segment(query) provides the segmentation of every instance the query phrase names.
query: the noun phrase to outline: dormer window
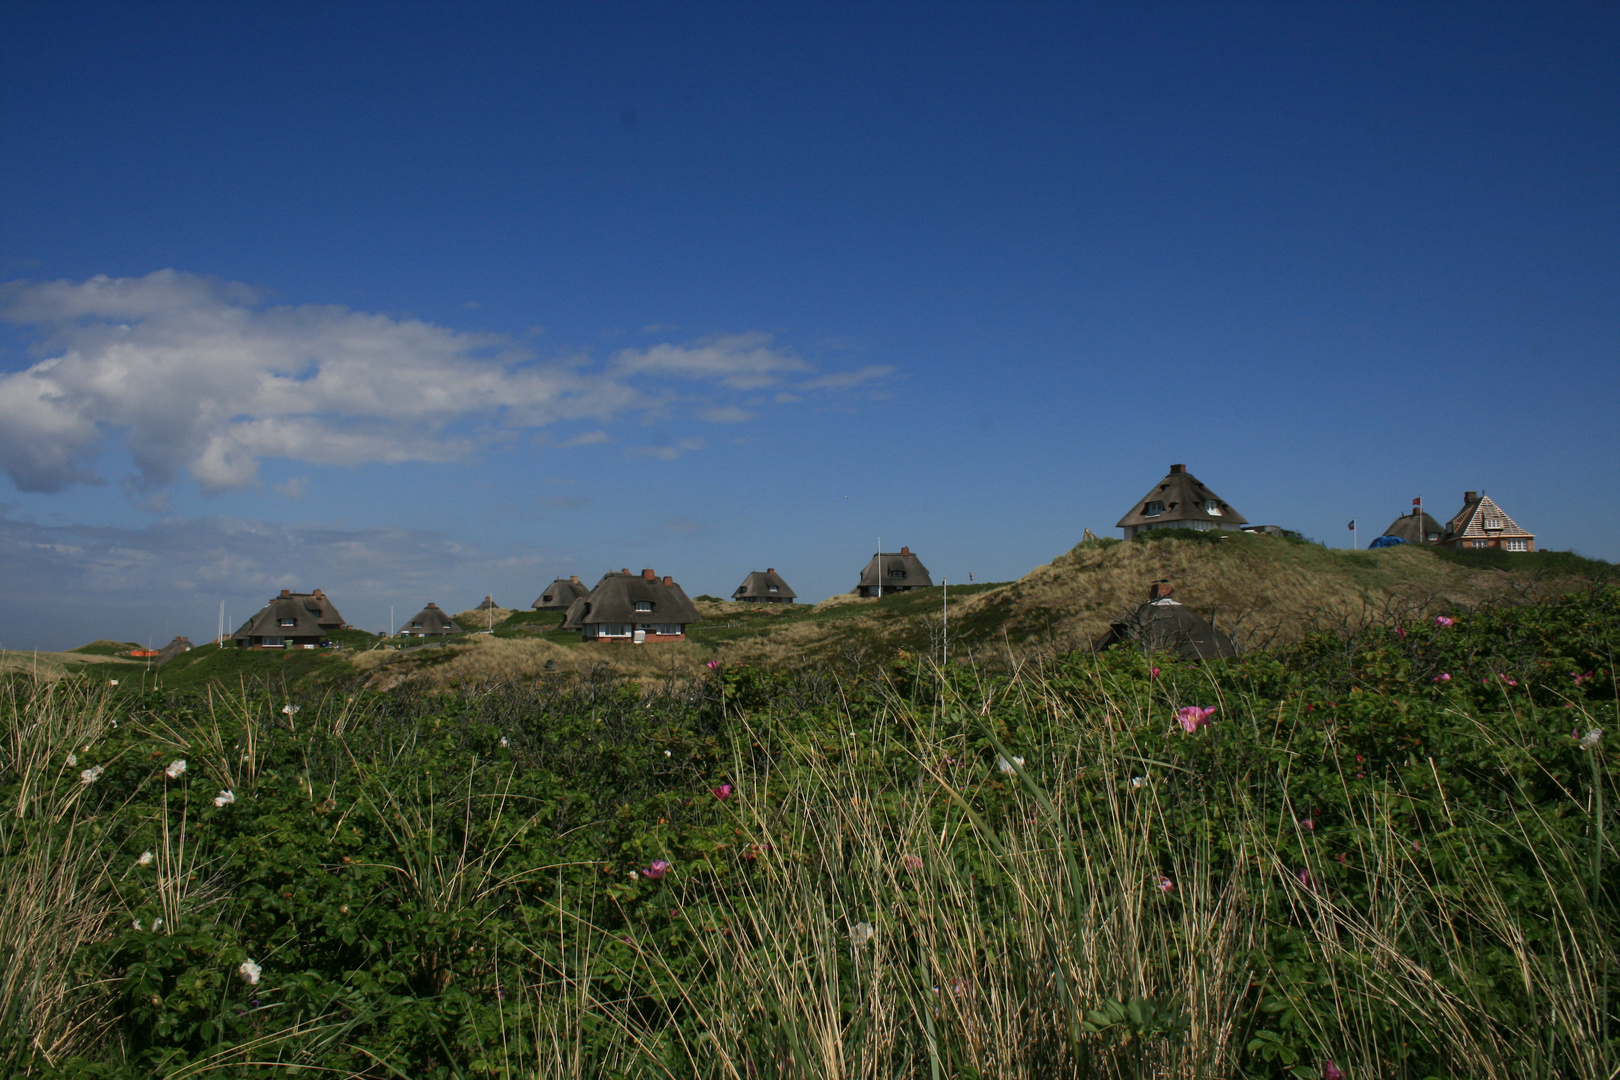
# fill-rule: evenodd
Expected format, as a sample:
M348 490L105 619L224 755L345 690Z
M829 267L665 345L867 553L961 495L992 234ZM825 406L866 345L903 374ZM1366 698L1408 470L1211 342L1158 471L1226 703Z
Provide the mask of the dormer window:
M777 585L772 584L767 586L767 591L771 593L779 593L780 589Z
M1143 517L1154 517L1163 514L1165 509L1165 505L1163 501L1156 500L1145 503L1142 510Z
M1505 528L1505 519L1498 517L1494 517L1486 516L1483 523L1485 529L1490 530L1500 530Z
M906 576L906 571L899 569L891 569L888 573L888 577L892 579L904 579Z
M1216 500L1205 500L1204 507L1206 513L1211 516L1220 516L1221 512L1220 503Z
M645 613L653 611L654 606L652 601L636 601L634 605L634 610L639 613Z
M296 627L296 618L282 618L278 620L278 625L285 628Z
M421 621L412 621L411 626L414 629L420 629L423 625Z

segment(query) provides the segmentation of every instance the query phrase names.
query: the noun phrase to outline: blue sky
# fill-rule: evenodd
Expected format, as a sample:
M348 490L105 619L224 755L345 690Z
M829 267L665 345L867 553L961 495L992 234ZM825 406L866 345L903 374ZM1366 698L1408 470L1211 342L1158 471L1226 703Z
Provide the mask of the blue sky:
M0 568L8 582L0 645L56 649L94 638L211 637L222 599L236 624L279 587L326 589L351 621L374 630L432 600L455 611L484 597L526 606L554 575L651 566L697 593L728 594L749 570L775 566L808 601L850 589L877 542L918 551L937 578L1011 579L1113 523L1177 461L1249 517L1347 546L1354 517L1364 544L1418 496L1441 518L1482 488L1549 547L1620 559L1610 490L1620 469L1614 405L1620 341L1620 8L1582 4L704 5L12 5L0 20L0 386Z

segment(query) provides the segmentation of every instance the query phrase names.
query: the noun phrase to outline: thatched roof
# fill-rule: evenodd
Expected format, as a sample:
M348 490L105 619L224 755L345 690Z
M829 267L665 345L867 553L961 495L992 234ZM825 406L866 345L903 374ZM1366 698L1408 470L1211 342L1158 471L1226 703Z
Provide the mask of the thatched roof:
M477 611L506 610L493 601L491 596L487 595L483 601L473 609Z
M764 572L752 571L733 593L733 600L777 600L790 601L797 596L773 567Z
M323 639L325 634L314 613L306 605L303 598L290 595L273 600L245 623L232 637L245 642L255 637L309 638L318 641Z
M1464 493L1464 506L1446 525L1446 540L1469 539L1494 539L1499 538L1534 539L1533 534L1519 526L1501 510L1491 498L1481 493L1469 491Z
M310 593L295 593L283 588L278 599L294 599L302 602L315 618L318 624L325 629L340 629L346 626L346 622L337 610L329 597L324 594L321 589L316 588Z
M462 628L432 602L400 627L399 633L412 636L442 635L460 633Z
M582 629L587 626L605 623L622 624L686 624L698 621L699 613L682 588L668 575L660 579L651 569L643 570L639 576L625 570L604 575L588 596L577 599L570 605L562 629ZM651 610L637 610L637 603L651 604Z
M1150 590L1148 602L1114 623L1095 647L1100 650L1118 646L1129 646L1152 652L1168 652L1185 659L1205 660L1236 655L1236 649L1230 637L1214 628L1210 622L1171 598L1171 587L1168 582L1156 582Z
M567 610L575 599L588 595L589 589L584 586L576 574L566 579L559 577L546 587L539 598L530 606L537 610Z
M1163 480L1153 488L1118 522L1116 527L1130 531L1145 527L1236 528L1248 521L1189 473L1184 464L1174 464Z
M160 665L181 654L192 649L193 645L187 637L177 636L160 651L155 659L155 663Z
M1381 535L1396 537L1408 544L1437 544L1444 538L1445 530L1438 522L1419 507L1410 514L1400 515Z
M906 545L898 552L876 553L862 571L856 591L864 593L868 590L876 592L880 583L884 592L929 587L933 584L928 570Z

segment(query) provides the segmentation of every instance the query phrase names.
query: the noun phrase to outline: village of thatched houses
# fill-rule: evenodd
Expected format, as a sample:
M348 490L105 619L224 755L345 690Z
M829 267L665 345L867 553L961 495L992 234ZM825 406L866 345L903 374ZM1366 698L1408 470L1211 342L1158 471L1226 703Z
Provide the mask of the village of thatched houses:
M347 625L329 598L318 588L307 594L295 593L285 589L245 623L232 637L237 648L254 649L316 648L326 641L330 630L345 629Z
M732 600L740 602L770 604L793 604L796 594L774 568L769 568L764 572L752 571L732 594Z
M667 575L661 578L651 569L645 569L637 576L625 568L619 572L606 574L586 596L577 598L571 603L561 629L580 631L584 641L644 644L685 640L685 627L700 618L696 608L680 585Z
M933 583L928 570L908 546L903 546L899 552L877 552L862 571L854 593L862 597L878 597L894 593L932 587Z

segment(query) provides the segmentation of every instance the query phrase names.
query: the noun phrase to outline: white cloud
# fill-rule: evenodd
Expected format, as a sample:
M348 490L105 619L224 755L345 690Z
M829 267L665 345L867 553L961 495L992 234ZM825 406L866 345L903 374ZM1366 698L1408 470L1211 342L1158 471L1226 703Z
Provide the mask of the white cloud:
M767 334L741 334L709 338L686 346L662 344L643 350L624 350L614 356L613 363L618 370L630 374L657 374L712 381L733 389L746 390L776 385L790 375L814 371L808 363L783 351L771 348L772 336Z
M678 439L673 442L632 448L629 452L633 455L651 457L665 461L675 460L684 452L700 450L707 444L702 437Z
M794 388L800 391L842 389L847 389L884 379L893 374L895 370L891 365L870 365L857 371L831 373L819 376L797 384Z
M712 406L700 410L698 414L699 418L709 423L740 423L749 421L757 417L757 413L735 406Z
M731 335L619 352L601 367L583 355L544 362L508 336L459 331L418 320L317 305L268 307L246 286L168 270L137 278L12 283L0 288L0 320L32 329L44 358L25 370L0 375L0 467L21 490L50 493L76 483L100 483L90 465L113 440L127 449L135 465L134 489L148 493L167 487L184 471L207 492L254 486L263 459L346 465L461 460L514 433L574 419L606 423L629 412L666 412L683 398L657 382L699 381L723 391L755 391L801 379L791 390L844 389L888 374L887 367L824 375L762 334ZM733 403L706 401L691 407L708 422L741 422L753 414ZM609 441L605 431L593 430L556 445L578 446ZM675 443L643 450L661 457L694 448Z
M306 493L308 484L308 477L294 477L272 486L275 492L285 497L295 499L302 499Z

